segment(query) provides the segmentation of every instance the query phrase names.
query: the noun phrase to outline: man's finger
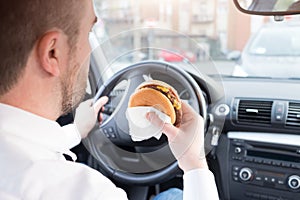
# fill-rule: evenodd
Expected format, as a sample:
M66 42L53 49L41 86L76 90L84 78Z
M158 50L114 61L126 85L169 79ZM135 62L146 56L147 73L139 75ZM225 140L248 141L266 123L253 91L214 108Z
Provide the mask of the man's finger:
M102 96L104 97L100 97L93 105L93 107L96 113L97 111L97 114L100 110L108 101L109 100L107 96Z
M147 112L146 118L154 125L158 127L161 127L163 133L166 134L169 139L170 140L171 140L176 137L178 130L175 126L171 125L172 124L165 123L153 112L149 112L148 114Z

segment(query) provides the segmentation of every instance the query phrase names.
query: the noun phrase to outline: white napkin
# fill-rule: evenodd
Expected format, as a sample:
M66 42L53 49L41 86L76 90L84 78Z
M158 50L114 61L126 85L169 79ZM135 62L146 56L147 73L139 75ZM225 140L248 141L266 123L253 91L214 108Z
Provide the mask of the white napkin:
M149 112L154 112L158 115L161 120L167 123L171 123L171 120L169 116L156 109L152 107L146 107L140 106L142 107L135 107L127 108L126 115L129 125L129 133L133 141L140 141L148 139L154 136L157 140L161 137L162 133L162 128L164 127L158 127L154 125L148 120L146 118L146 114Z

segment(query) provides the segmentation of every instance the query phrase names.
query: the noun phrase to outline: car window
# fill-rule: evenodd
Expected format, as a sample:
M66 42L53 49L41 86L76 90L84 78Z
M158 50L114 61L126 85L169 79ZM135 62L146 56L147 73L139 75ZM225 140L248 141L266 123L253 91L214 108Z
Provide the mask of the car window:
M93 30L99 47L107 61L102 70L113 73L133 63L145 60L160 60L168 62L212 76L219 75L228 77L233 76L245 77L300 78L299 58L300 54L300 36L299 16L286 16L283 22L275 22L272 16L252 16L241 13L237 10L231 0L218 0L214 1L206 0L141 0L137 1L131 0L95 0L95 9L99 20ZM274 60L264 57L274 57ZM277 71L276 76L273 71Z

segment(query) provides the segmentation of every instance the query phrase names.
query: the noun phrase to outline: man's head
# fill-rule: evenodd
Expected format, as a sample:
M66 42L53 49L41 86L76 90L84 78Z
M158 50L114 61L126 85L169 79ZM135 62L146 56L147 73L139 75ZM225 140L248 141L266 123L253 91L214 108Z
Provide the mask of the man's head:
M72 98L75 105L80 99L85 90L88 68L88 57L90 49L88 41L88 34L96 19L92 7L92 0L15 0L7 1L1 0L0 5L0 17L1 21L0 32L0 100L5 98L4 102L14 104L13 102L9 102L8 98L13 96L12 92L28 84L28 90L31 94L26 97L23 101L28 101L31 97L38 96L32 89L41 90L51 86L52 88L45 92L54 94L53 102L60 104L55 106L59 110L57 114L62 114L69 111L72 107Z

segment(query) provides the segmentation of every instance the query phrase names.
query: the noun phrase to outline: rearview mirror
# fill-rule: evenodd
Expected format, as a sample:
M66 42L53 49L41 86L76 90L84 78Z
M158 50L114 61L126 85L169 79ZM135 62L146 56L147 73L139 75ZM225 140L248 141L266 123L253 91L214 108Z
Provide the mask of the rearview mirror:
M300 14L300 0L233 0L237 8L242 12L250 14L261 15L267 15L280 16L287 15Z

